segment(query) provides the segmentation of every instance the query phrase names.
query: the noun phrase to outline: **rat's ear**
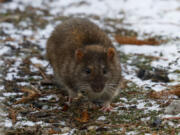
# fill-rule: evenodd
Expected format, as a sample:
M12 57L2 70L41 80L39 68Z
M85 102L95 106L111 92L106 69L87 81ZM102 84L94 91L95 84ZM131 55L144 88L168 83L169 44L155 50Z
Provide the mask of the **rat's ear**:
M84 55L83 50L81 49L77 49L75 52L75 56L76 60L80 61L80 59L81 61Z
M107 54L108 60L112 60L114 58L115 54L116 53L114 48L108 48Z

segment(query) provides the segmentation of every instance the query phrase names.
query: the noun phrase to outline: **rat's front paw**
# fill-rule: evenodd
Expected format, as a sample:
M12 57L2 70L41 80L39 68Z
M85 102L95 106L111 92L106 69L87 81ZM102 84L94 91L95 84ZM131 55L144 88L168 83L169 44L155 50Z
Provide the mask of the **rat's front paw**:
M108 103L104 104L102 108L100 110L104 112L108 112L112 111L113 107L109 104L111 103Z
M67 101L65 103L69 106L70 106L73 100L73 98L71 97L67 97Z

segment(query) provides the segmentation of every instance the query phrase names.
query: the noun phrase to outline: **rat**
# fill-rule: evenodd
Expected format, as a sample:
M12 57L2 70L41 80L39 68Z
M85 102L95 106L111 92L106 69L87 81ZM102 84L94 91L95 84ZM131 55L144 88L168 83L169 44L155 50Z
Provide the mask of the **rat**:
M78 92L82 92L87 96L89 101L95 102L99 102L103 103L102 111L110 111L112 108L110 104L112 101L118 94L120 90L120 85L122 80L121 71L120 61L118 57L117 52L111 41L105 32L99 28L96 24L87 19L83 18L72 18L67 20L56 26L54 30L50 36L47 42L46 50L47 58L52 66L55 78L58 84L62 85L67 91L70 99L76 97Z

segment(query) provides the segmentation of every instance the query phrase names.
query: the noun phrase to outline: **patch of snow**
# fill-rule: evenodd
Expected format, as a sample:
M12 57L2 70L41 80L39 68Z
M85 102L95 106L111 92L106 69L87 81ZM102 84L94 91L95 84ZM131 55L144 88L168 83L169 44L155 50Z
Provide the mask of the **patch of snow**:
M63 121L62 120L59 124L63 126L65 126L67 124Z
M48 3L49 1L44 1L40 0L36 1L31 1L27 0L23 1L18 0L14 0L14 1L8 4L4 4L2 8L13 10L17 8L21 10L25 10L25 7L30 5L36 8L37 7L41 8L48 9L52 15L60 15L60 14L65 16L81 14L92 15L96 15L102 18L107 18L124 19L123 22L128 28L133 29L141 33L153 33L157 35L164 35L174 37L180 37L180 30L179 25L180 17L178 8L180 7L178 0L169 0L165 1L161 0L160 1L148 0L145 2L142 0L138 0L136 1L132 0L120 1L114 0L108 1L110 0L96 1L88 0L83 3L81 0L76 0L76 2L69 0L64 1L58 0L50 1L50 4ZM120 23L117 27L121 27ZM82 4L77 4L81 2Z
M100 118L99 116L97 120L103 121L107 119L106 118L105 116L100 116Z
M150 117L145 117L147 118L141 118L141 121L149 121L150 119Z
M2 85L0 85L0 90L3 90L5 87Z
M8 52L10 49L9 47L3 45L3 47L1 44L0 49L0 56L1 56Z
M17 73L18 72L12 72L7 74L5 79L8 80L13 80L14 78L18 78Z
M7 97L19 95L23 95L23 93L19 93L15 92L17 93L13 92L3 92L3 96Z
M165 114L161 115L159 115L163 118L176 117L180 117L180 113L175 115Z
M17 82L17 85L22 86L29 86L31 84L28 82Z
M4 126L7 127L12 127L12 125L13 125L11 120L6 119L4 122Z
M27 30L22 31L22 34L25 36L32 36L34 34L32 30L31 30L25 29Z
M21 63L22 60L19 58L17 58L15 64L13 64L11 68L8 69L8 72L5 78L7 80L13 80L15 78L19 78L18 74L17 76L18 69L17 69Z
M160 110L158 103L157 105L155 101L150 101L152 105L150 108L150 106L146 107L145 105L148 104L146 102L142 100L138 100L138 104L136 105L138 109L145 109L145 112L152 111L156 110L156 111Z
M0 97L0 101L5 100L5 97Z
M126 67L123 67L122 65L123 72L122 73L122 74L125 79L130 80L136 84L140 87L141 87L146 90L149 90L150 87L152 90L159 91L164 90L166 88L167 84L165 83L152 82L151 80L141 80L141 79L137 77L137 72L136 74L137 68L132 66L126 65ZM128 73L126 72L123 71L127 71L128 71Z
M129 101L126 99L128 98L121 97L123 98L119 98L125 102Z
M43 121L34 122L30 121L19 121L15 124L16 128L18 126L30 126L41 125L43 127L44 126L48 126L48 123L44 123Z
M59 134L62 135L73 135L76 129L71 129L71 131L67 133Z
M32 65L30 65L30 71L33 72L38 72L39 71L38 68Z
M135 131L129 131L124 134L128 135L137 135L137 132Z
M35 57L33 57L30 59L33 64L39 64L44 67L46 67L48 64L49 63L45 60L41 60Z
M49 95L44 97L39 98L39 100L47 100L56 99L56 101L60 99L56 96L58 95Z
M46 70L46 74L53 74L53 69L49 66Z
M144 109L145 108L145 104L147 103L143 102L139 102L141 103L137 104L137 108L140 109Z

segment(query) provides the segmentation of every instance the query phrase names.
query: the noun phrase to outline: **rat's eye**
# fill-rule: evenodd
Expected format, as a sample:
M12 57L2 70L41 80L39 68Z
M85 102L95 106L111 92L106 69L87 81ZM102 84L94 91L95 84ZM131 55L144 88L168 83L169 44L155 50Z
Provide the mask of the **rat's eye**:
M105 68L103 68L103 74L106 74L107 73L107 69Z
M90 74L91 73L91 69L87 68L85 70L86 74Z

